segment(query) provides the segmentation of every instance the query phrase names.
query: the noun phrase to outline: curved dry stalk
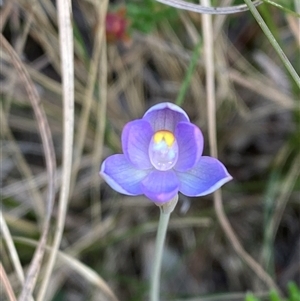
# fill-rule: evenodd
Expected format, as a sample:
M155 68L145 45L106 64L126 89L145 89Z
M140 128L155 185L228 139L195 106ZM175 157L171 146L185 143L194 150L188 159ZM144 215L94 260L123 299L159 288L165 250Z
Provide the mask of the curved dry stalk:
M64 120L63 133L64 131L63 146L63 159L62 182L60 193L58 213L58 218L52 250L46 269L44 277L38 296L37 300L44 300L49 281L55 262L63 232L67 207L69 196L72 165L73 136L74 130L74 74L73 51L73 39L71 19L71 1L59 0L57 2L59 29L60 48L61 56L61 61L63 85Z
M207 102L208 127L209 135L210 152L213 157L217 157L217 148L216 125L216 101L215 97L214 58L213 59L214 48L212 23L212 19L210 15L202 15L203 26L203 30L204 52L205 58L206 80ZM213 195L215 211L222 228L237 254L240 256L255 273L269 288L274 289L280 292L277 286L273 280L259 264L246 252L236 236L224 211L221 191L219 188ZM201 0L202 5L210 6L210 0Z
M224 14L232 14L247 11L248 9L247 5L244 4L240 5L225 7L208 7L191 3L185 1L179 0L155 0L157 1L167 5L181 9L195 12L203 14L219 15ZM262 4L263 1L259 0L253 1L253 5L257 6L261 4Z
M50 128L37 91L26 69L21 61L12 47L2 34L0 34L0 41L3 48L11 58L13 64L18 72L27 92L32 105L39 129L42 141L43 148L45 156L48 179L48 188L46 214L42 234L34 255L29 267L25 282L20 295L19 300L28 300L35 286L37 278L41 265L44 253L49 230L52 210L55 194L55 176L56 166L55 153Z

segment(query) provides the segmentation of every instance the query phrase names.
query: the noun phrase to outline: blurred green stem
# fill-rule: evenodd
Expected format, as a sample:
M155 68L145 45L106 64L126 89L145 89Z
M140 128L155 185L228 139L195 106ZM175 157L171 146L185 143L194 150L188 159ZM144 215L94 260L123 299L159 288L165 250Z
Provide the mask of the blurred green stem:
M160 215L157 233L156 240L155 252L154 257L154 261L150 286L150 301L159 301L160 285L160 275L162 259L164 245L167 229L170 216L171 212L164 212L164 211L160 205Z
M185 77L182 84L181 85L180 90L177 97L175 102L178 106L182 106L187 90L188 89L195 69L202 49L202 39L199 39L199 40L194 49L192 55Z
M278 54L281 59L283 63L294 80L299 88L300 88L300 80L299 76L295 70L285 54L276 40L266 24L256 8L253 4L251 0L244 0L249 9L261 28L273 47Z

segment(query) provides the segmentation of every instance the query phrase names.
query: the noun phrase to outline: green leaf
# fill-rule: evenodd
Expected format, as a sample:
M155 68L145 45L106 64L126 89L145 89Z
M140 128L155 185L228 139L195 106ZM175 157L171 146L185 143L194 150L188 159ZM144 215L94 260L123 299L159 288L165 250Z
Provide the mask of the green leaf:
M251 293L247 293L246 298L245 296L245 301L261 301L261 300L257 298Z
M270 293L270 301L283 301L280 297L276 291L272 290Z
M294 282L289 282L288 285L289 299L287 300L292 301L296 301L300 300L300 290Z

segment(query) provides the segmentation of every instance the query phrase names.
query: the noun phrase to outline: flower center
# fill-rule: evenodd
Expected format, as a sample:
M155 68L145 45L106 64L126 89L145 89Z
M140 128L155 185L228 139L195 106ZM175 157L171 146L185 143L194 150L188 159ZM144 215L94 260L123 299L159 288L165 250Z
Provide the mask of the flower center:
M178 157L178 145L176 140L172 132L165 130L160 130L155 133L152 138L149 147L149 154L150 160L153 166L158 170L165 171L170 169L176 164Z

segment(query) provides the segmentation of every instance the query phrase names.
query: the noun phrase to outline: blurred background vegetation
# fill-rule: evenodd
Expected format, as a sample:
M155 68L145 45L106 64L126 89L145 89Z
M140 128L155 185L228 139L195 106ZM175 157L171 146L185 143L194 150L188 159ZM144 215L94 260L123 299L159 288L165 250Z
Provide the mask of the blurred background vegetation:
M103 278L120 301L146 300L158 218L158 208L144 197L127 197L114 192L98 175L100 164L109 154L121 152L120 135L125 122L141 117L150 106L163 101L175 102L184 80L188 86L182 105L194 123L200 127L207 139L207 125L205 79L202 56L201 15L168 7L151 0L109 1L107 11L100 10L96 0L72 1L74 38L75 98L74 164L64 232L56 265L50 281L45 300L113 300L107 296L99 279ZM226 214L241 244L275 281L284 297L280 297L262 282L235 252L226 237L216 217L211 196L190 199L182 195L170 221L162 271L162 300L217 300L221 301L248 300L300 300L300 229L299 90L284 68L282 63L250 13L245 12L227 16L213 16L215 49L218 153L220 159L227 167L234 180L223 187L223 200ZM5 51L1 51L0 87L1 97L1 202L2 218L9 230L25 273L30 262L43 225L48 180L45 167L44 155L38 128L28 96L17 72ZM56 2L47 0L3 1L1 8L1 30L24 64L38 92L50 126L55 149L57 166L56 185L58 192L61 182L63 123L62 90ZM300 70L299 41L299 19L295 12L300 12L299 1L273 0L285 9L264 2L258 9L299 75ZM0 258L10 283L17 296L21 290L6 240L1 236ZM53 210L48 245L51 246L58 212L57 197ZM196 47L200 54L191 77L186 80L187 71ZM33 296L39 291L49 253L46 252ZM213 1L213 5L228 5L244 3L240 1ZM100 20L105 13L107 47L102 37L103 25ZM207 144L203 154L210 154ZM6 295L3 287L1 293L5 301Z

